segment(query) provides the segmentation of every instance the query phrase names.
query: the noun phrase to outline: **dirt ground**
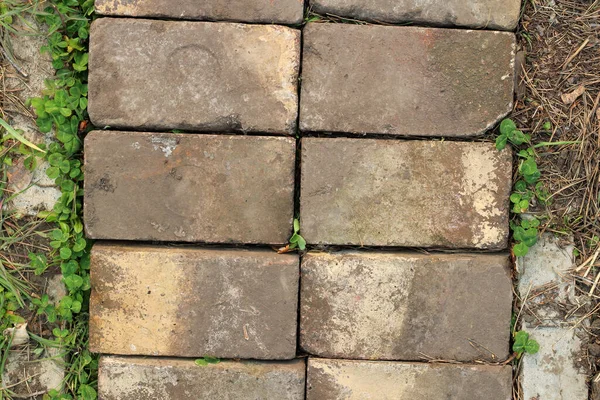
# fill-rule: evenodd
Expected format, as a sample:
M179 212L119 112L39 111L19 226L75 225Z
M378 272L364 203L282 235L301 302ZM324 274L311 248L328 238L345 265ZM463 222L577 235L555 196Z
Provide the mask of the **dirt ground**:
M518 34L524 60L513 117L524 131L532 134L534 143L565 141L578 142L570 145L539 147L538 152L542 180L550 195L549 204L537 204L533 211L544 220L544 229L568 240L573 237L575 244L576 267L573 272L573 279L577 282L578 294L593 297L588 313L591 321L590 333L592 337L588 351L588 361L594 382L600 371L600 289L597 284L600 279L600 41L600 0L526 0Z

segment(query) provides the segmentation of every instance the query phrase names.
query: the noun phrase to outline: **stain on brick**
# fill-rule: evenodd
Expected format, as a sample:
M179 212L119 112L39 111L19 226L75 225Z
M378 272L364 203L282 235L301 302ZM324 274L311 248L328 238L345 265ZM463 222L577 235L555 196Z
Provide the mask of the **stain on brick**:
M313 24L304 27L304 53L303 57L300 117L300 129L304 131L362 133L410 136L450 136L461 137L483 134L512 110L514 82L515 35L507 32L471 31L452 29L339 24Z
M92 250L91 263L90 347L94 352L114 354L193 357L210 356L222 358L290 359L295 356L298 282L298 255L280 255L270 251L257 250L253 251L101 244L96 244Z

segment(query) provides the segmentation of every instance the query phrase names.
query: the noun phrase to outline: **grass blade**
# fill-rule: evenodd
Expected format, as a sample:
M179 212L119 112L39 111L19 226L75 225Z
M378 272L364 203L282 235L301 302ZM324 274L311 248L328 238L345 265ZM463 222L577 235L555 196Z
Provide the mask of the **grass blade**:
M47 152L43 150L28 140L20 134L5 121L4 119L0 118L0 126L1 126L13 137L20 142L29 147L37 151L44 153L46 153Z

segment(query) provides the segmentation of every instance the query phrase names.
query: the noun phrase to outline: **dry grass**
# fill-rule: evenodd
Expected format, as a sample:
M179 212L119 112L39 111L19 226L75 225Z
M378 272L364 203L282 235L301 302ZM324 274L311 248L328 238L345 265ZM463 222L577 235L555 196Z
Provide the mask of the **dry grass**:
M549 0L527 0L519 34L521 47L526 53L526 61L521 82L523 89L516 104L514 118L533 135L535 141L578 141L580 144L541 148L539 161L543 175L542 179L551 194L552 203L537 211L548 216L547 230L560 234L573 234L582 259L586 259L595 252L598 245L596 237L600 236L600 205L599 201L600 181L600 112L598 108L600 97L600 0L594 2L574 0L569 1ZM566 104L561 97L574 91L581 87L586 89L572 104ZM551 124L551 130L544 130L547 122Z
M521 127L532 134L534 142L551 141L578 141L575 145L543 147L539 149L538 163L542 172L542 180L551 195L551 202L546 205L538 205L535 210L544 220L545 230L575 240L578 267L573 271L579 294L592 297L592 303L584 313L578 308L578 315L586 314L578 320L598 318L600 293L600 61L600 0L526 0L518 33L521 48L526 56L513 117ZM598 370L596 357L592 353L588 359L593 374ZM515 399L520 399L519 385L515 385ZM594 344L594 333L594 329L589 329Z

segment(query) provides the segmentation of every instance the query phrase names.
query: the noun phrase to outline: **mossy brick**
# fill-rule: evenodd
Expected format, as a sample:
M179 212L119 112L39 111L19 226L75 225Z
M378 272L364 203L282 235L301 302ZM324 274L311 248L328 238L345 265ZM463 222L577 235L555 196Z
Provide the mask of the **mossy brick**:
M390 400L426 400L441 399L464 400L512 400L512 366L470 365L460 365L424 363L385 362L320 359L311 357L308 361L307 380L307 400L360 400L367 399Z
M300 117L300 130L310 132L343 132L357 134L367 133L406 136L436 136L459 137L479 135L490 129L512 110L514 87L515 34L508 32L501 32L390 26L310 23L304 28Z
M158 18L227 21L255 22L268 23L297 24L302 23L304 0L205 0L201 1L181 0L95 0L95 7L96 13L109 16L145 17Z
M95 131L87 135L85 142L84 220L87 238L96 239L224 243L282 244L286 242L291 234L294 210L295 139L272 136L202 135L162 133Z
M512 159L510 150L497 151L492 143L445 141L415 141L339 138L302 138L301 192L300 207L302 234L309 244L459 248L502 249L507 247L509 228L508 224L512 171Z
M94 245L91 255L90 346L92 352L125 355L144 355L190 357L211 356L221 358L281 360L295 358L299 272L299 260L297 255L280 255L270 250L208 249L193 247L172 247L113 244L104 242Z
M202 132L260 132L278 134L290 134L295 131L298 105L297 86L300 51L300 31L288 27L272 25L248 25L236 23L221 23L102 18L93 22L90 35L89 78L89 115L95 126L141 130L166 130L179 129Z
M203 400L226 399L257 399L304 400L306 367L305 361L301 359L283 362L226 361L202 367L195 365L194 360L186 359L125 357L103 356L99 360L98 398L104 400Z
M421 24L441 26L454 26L506 30L514 30L517 25L521 9L521 0L449 0L445 1L427 0L311 0L312 11L323 14L332 14L349 18L376 22Z
M507 359L509 352L512 300L512 282L510 276L510 262L508 254L424 254L409 252L353 252L334 253L310 252L304 256L301 265L300 345L309 354L330 358L421 361L431 359L467 362L478 361L499 362Z

